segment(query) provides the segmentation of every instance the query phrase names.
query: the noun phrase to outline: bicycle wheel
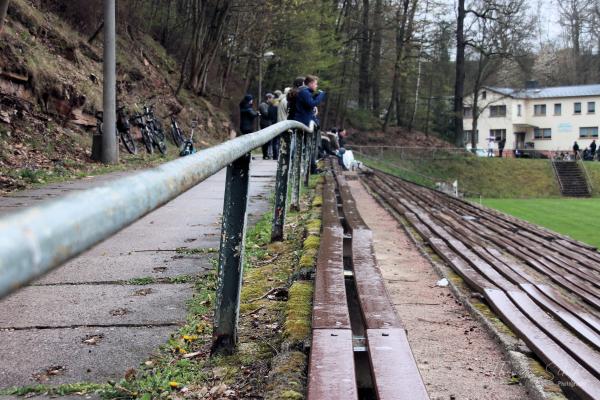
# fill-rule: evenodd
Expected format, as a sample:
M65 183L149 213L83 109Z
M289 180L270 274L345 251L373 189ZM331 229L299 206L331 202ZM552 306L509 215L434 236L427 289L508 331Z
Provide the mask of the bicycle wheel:
M137 148L135 143L130 133L129 129L126 130L121 132L120 133L121 141L122 141L125 147L130 154L137 154Z
M179 149L185 141L183 137L180 129L175 127L172 127L171 130L173 140L175 144Z
M158 149L162 155L165 155L167 150L167 147L163 139L162 141L158 135L154 135L154 142Z
M143 128L142 129L142 135L143 141L147 151L149 154L153 154L154 150L153 147L153 141L147 128L145 127Z

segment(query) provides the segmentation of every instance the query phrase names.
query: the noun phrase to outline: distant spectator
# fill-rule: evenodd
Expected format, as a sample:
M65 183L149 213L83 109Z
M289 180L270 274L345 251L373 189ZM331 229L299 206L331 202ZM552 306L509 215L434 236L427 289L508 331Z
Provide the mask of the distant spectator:
M315 122L316 118L314 108L318 106L325 98L325 92L321 91L317 91L318 87L318 79L316 76L308 75L304 81L304 87L299 88L295 105L295 111L293 119L308 126L311 120Z
M274 96L270 93L266 93L265 100L259 105L260 121L260 129L264 129L272 125L272 121L269 115L269 108L272 100ZM269 150L271 147L271 141L270 141L262 146L262 152L264 161L269 159Z
M268 118L272 125L278 122L278 112L279 96L275 96L270 100L270 104L268 110ZM279 137L276 137L269 142L270 146L272 159L277 160L279 153ZM279 92L281 95L281 91L277 91L275 93Z
M296 120L297 101L299 92L305 88L304 83L304 77L299 77L294 80L292 87L287 95L288 115L288 120Z
M278 116L277 121L279 122L284 121L288 119L288 103L287 96L290 91L290 87L286 87L282 95L279 96L278 112Z
M594 157L596 153L597 145L595 139L594 139L590 145L590 149L592 158L594 158Z
M346 148L346 139L348 135L346 130L345 129L341 129L338 133L338 138L339 146L342 148Z
M499 157L502 158L503 156L503 151L505 147L506 141L506 139L504 138L502 138L499 143L498 145Z
M247 93L239 104L240 110L240 130L242 135L254 132L255 120L259 114L252 108L253 104L253 96Z
M580 149L578 144L575 140L573 147L572 146L574 156L576 160L579 152L579 148Z
M489 138L488 141L488 152L487 156L490 157L494 157L495 142L495 138Z

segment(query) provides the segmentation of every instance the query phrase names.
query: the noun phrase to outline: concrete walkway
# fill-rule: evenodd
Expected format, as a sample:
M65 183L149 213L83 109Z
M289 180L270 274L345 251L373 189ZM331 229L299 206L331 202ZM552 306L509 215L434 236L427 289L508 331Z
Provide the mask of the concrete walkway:
M210 259L217 254L183 256L174 252L177 247L202 248L218 248L225 175L222 171L92 249L0 302L0 388L41 383L54 385L77 382L103 382L122 378L125 371L140 364L185 321L187 300L192 296L192 285L163 283L144 285L131 285L126 282L141 277L163 278L201 274L211 268ZM0 198L0 215L78 190L89 188L124 175L118 173L100 177L59 184ZM253 224L269 207L268 199L274 185L276 161L254 160L252 164L248 221Z

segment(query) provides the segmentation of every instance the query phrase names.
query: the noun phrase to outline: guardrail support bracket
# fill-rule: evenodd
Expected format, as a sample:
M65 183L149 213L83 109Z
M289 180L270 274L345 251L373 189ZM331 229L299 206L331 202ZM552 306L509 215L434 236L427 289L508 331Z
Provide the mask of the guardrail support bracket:
M280 155L279 155L275 189L275 202L271 238L271 242L282 241L284 236L284 227L287 203L288 186L289 178L289 173L291 157L291 133L289 131L282 134L281 141Z
M250 154L246 154L235 161L227 167L227 174L225 192L219 257L215 320L211 354L233 354L237 343L237 326L239 314L240 295L243 275L244 249L249 179Z

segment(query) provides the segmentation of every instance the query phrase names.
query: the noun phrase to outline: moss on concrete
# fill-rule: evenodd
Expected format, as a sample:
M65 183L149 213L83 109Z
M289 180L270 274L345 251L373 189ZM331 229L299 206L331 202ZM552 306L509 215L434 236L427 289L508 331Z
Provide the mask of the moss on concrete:
M308 340L310 335L311 329L312 301L313 293L313 286L312 282L306 281L297 281L290 288L288 301L286 305L284 329L284 336L287 342L292 344L300 342L304 342Z
M267 387L267 392L265 396L265 400L298 400L306 398L304 395L306 382L305 369L306 371L307 356L303 353L299 351L293 351L280 354L273 359L273 366L269 374L268 379L269 383Z
M305 250L318 249L320 245L320 239L318 236L314 235L310 235L304 240L303 249Z

